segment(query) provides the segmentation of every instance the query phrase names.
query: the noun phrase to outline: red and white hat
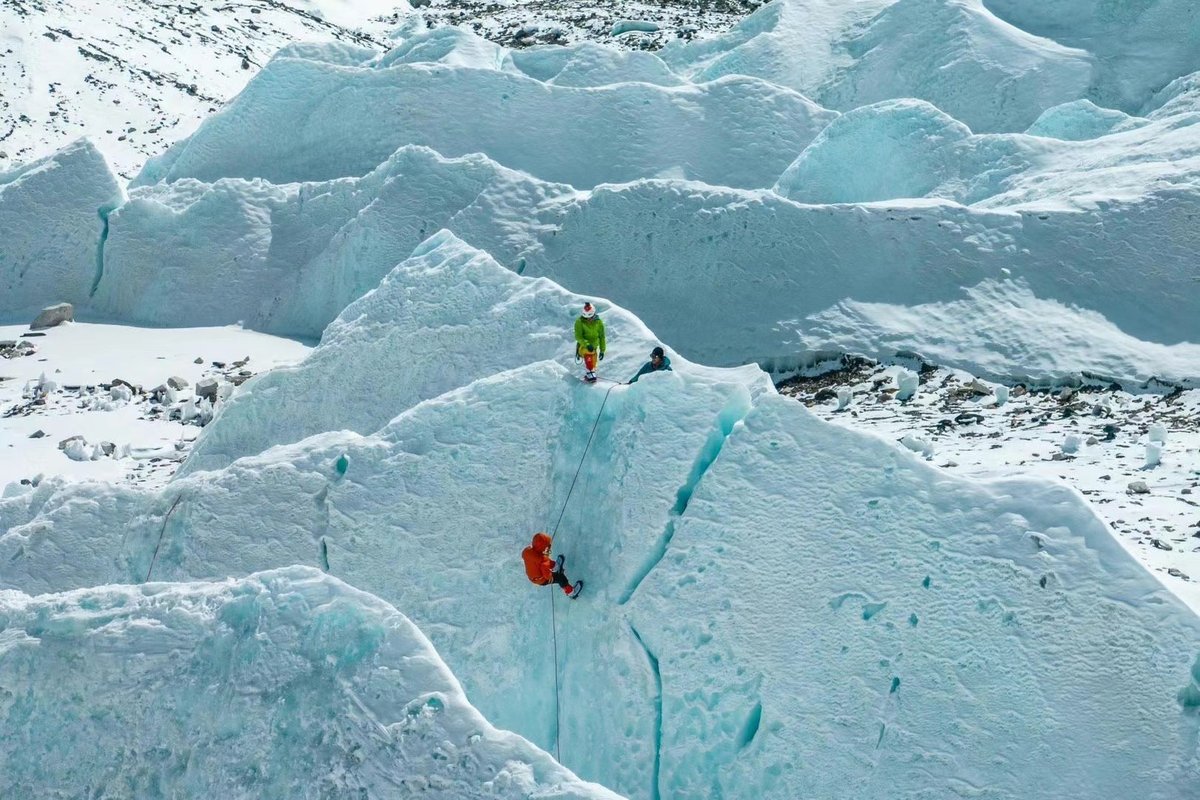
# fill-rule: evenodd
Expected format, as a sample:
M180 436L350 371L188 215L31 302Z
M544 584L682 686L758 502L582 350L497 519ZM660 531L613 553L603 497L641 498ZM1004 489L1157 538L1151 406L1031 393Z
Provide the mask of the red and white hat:
M589 302L585 302L582 312L582 317L589 319L594 317L596 312L594 306Z

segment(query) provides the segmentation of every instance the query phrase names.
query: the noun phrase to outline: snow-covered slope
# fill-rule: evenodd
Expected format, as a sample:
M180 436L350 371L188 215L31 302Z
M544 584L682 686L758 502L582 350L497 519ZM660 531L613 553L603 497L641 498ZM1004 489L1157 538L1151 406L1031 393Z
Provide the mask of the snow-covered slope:
M44 592L119 581L208 579L296 563L312 565L402 608L428 634L487 718L557 752L579 774L635 796L720 793L730 797L861 796L883 787L903 792L972 787L1010 797L1128 796L1187 798L1197 767L1195 715L1186 715L1200 622L1124 552L1076 493L1037 482L975 485L944 475L891 444L820 423L796 402L776 396L761 373L701 370L679 358L674 371L627 386L583 385L558 364L543 361L483 378L413 406L373 434L327 433L177 480L161 493L49 481L0 502L0 550L6 586ZM532 531L554 529L570 575L587 581L586 596L573 603L527 584L516 556ZM543 312L522 302L519 284L470 306L417 305L428 332L459 325L459 314L490 307L522 327ZM472 283L505 287L504 271L444 243L442 269ZM374 393L429 380L421 357L391 362ZM446 338L447 359L482 354L470 340ZM226 415L211 430L255 424L253 415ZM287 406L279 414L312 420L322 409ZM629 344L616 325L608 348L618 354ZM388 314L358 317L365 332ZM1145 744L1134 751L1122 746L1131 734Z
M415 625L388 605L316 570L296 567L218 582L95 587L64 594L33 596L0 591L0 721L6 733L0 752L0 793L13 797L83 796L269 798L370 796L454 798L509 797L616 798L601 787L580 781L521 737L494 729L467 701L460 686Z
M180 5L141 0L38 0L4 0L0 5L0 170L46 154L81 136L91 136L123 177L131 177L146 159L193 130L198 123L235 95L277 49L296 40L330 41L369 45L379 50L389 25L371 17L408 7L404 0L376 4L360 0L252 0L234 5L207 3Z

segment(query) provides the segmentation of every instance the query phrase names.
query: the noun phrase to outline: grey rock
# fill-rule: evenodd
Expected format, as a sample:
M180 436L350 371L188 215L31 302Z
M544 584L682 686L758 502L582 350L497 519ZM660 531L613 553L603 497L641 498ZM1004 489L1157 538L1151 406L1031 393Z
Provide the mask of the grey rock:
M105 456L112 456L116 450L116 446L113 442L103 441L99 443L101 450Z
M206 398L210 400L215 401L217 397L219 384L215 378L206 378L197 382L195 389L195 393L198 398Z
M1150 490L1145 481L1140 480L1136 480L1129 483L1127 489L1129 493L1136 494L1149 494Z
M81 441L86 443L86 439L81 435L75 435L62 440L58 444L58 449L63 450L71 443L75 441Z
M172 376L167 379L167 385L176 390L184 389L190 385L186 379L178 376Z
M62 303L44 308L30 326L31 330L37 330L51 328L73 319L73 306L69 303Z
M33 439L37 439L44 438L47 434L40 429L29 435L31 436L27 437Z

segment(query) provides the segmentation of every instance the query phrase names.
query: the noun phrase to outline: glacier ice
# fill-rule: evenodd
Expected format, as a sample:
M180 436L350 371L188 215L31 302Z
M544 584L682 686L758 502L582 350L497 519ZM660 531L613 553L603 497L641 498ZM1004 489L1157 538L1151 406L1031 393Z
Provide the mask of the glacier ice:
M536 79L562 86L600 86L617 83L638 82L669 86L683 85L686 80L675 73L656 55L645 51L619 51L590 42L585 42L565 47L548 46L511 50L506 57L516 69Z
M894 98L916 98L928 101L980 132L1025 130L1045 108L1085 96L1091 81L1094 60L1086 51L1069 48L1019 30L995 18L980 0L875 0L847 3L836 0L777 0L760 9L728 33L694 43L668 45L662 55L669 65L699 81L730 74L753 75L792 88L828 107L843 110Z
M1112 133L1125 131L1148 123L1144 120L1134 117L1117 110L1099 107L1089 100L1083 99L1049 108L1042 113L1026 133L1033 135L1073 141L1092 139Z
M223 410L218 422L205 429L180 473L225 466L234 459L328 430L348 430L370 435L405 409L484 377L537 361L554 360L570 370L574 358L567 338L574 319L586 298L569 293L549 280L521 278L445 230L426 241L372 291L348 306L323 334L321 343L302 364L270 371L247 384ZM622 309L599 303L612 347L601 374L623 382L636 372L658 342L638 319ZM690 364L682 369L706 371Z
M1022 29L1068 46L1086 48L1093 55L1096 69L1088 96L1099 104L1133 113L1165 84L1180 76L1200 69L1200 7L1190 0L1060 0L1049 4L1038 0L982 0L984 6L999 17Z
M479 246L495 252L520 252L537 245L537 226L528 220L529 212L547 199L573 195L571 187L537 181L480 156L446 159L425 147L405 146L365 176L317 183L274 185L258 180L225 179L209 185L189 179L132 190L130 201L110 216L110 229L105 248L106 271L92 303L107 316L147 323L180 325L240 322L250 327L274 333L314 338L351 302L376 286L384 275L438 229L449 225ZM190 301L184 306L172 301L185 293Z
M487 719L557 753L578 774L630 795L863 796L884 786L917 793L931 786L991 788L1005 796L1124 796L1137 784L1151 797L1186 798L1197 767L1197 718L1185 715L1178 699L1194 657L1200 622L1125 553L1077 494L1035 482L972 485L921 465L894 445L820 422L794 401L776 396L762 372L697 370L680 358L676 371L627 387L588 386L546 359L487 376L412 406L372 433L326 432L176 480L161 492L49 481L0 502L0 582L29 593L144 580L209 581L298 563L318 568L405 611L429 637ZM527 584L516 557L532 531L552 527L561 512L556 549L590 589L577 603ZM535 281L491 278L516 302L483 299L519 326L545 312L518 299ZM501 271L443 235L426 255L444 248L442 268L469 275ZM407 363L398 358L385 376L400 386L408 379ZM1132 724L1144 748L1122 750ZM554 701L555 645L563 706ZM214 421L235 431L248 423L232 416ZM477 352L469 340L446 345ZM593 423L597 436L581 463Z
M1194 191L1200 182L1200 118L1169 115L1157 120L1139 120L1081 102L1048 109L1029 130L1028 134L973 134L963 124L924 101L902 99L857 108L828 125L781 176L775 189L789 198L808 203L854 203L922 197L944 198L983 208L1031 208L1054 210L1090 209L1105 200L1142 198L1154 193L1166 182L1183 185Z
M334 65L300 58L276 58L231 103L203 123L194 135L147 164L133 185L190 178L212 181L222 177L262 178L278 183L364 175L404 144L427 145L449 157L482 151L505 166L582 188L674 171L689 179L741 187L765 187L835 114L793 91L752 77L732 76L704 84L667 87L646 83L624 83L580 88L538 81L522 73L436 63L388 63L384 61L360 67ZM266 133L287 130L287 137Z
M1093 380L1118 375L1144 383L1154 378L1186 385L1197 384L1200 345L1183 342L1173 347L1137 340L1120 331L1101 315L1069 304L1037 298L1023 281L985 281L964 289L962 300L907 306L884 303L845 302L813 316L809 333L814 343L836 343L838 348L884 359L894 354L895 342L902 341L931 362L966 369L975 375L996 380L1017 380L1038 385L1052 384L1065 378L1061 365L1068 362Z
M4 237L0 251L0 316L24 319L30 313L56 302L85 303L99 275L98 250L106 229L105 216L122 201L123 194L101 153L84 138L49 156L0 175L0 237Z
M1103 378L1133 382L1167 364L1187 365L1188 355L1155 348L1200 341L1191 256L1200 197L1190 182L1198 157L1180 148L1196 141L1185 114L1089 142L1060 142L1027 136L1014 152L1046 155L1066 146L1094 172L1057 169L1044 157L1039 169L1013 176L995 208L968 208L936 200L906 199L885 204L813 205L791 202L777 194L655 179L579 192L504 168L482 156L446 159L423 147L403 147L364 178L279 186L234 178L206 184L187 179L133 190L130 200L111 214L103 249L103 276L83 310L110 318L169 325L239 322L269 332L313 338L351 301L373 288L426 237L444 227L520 274L549 277L589 296L607 297L633 310L682 354L709 363L729 365L754 361L783 370L836 351L844 341L824 335L820 316L844 303L935 304L963 300L968 287L1003 276L1025 281L1032 297L1101 314L1127 338L1118 347L1110 336L1092 341L1096 359L1117 368ZM983 154L999 137L968 136L957 150L944 142L957 123L924 104L865 109L869 131L889 130L880 120L914 112L931 147L930 162L959 181L991 181ZM801 171L854 186L854 171L820 155L827 145L814 145L780 183L787 192ZM39 296L55 296L96 276L89 262L83 276L51 270L24 275ZM873 342L870 352L922 351L925 319ZM1044 360L1047 377L1069 378L1091 368L1077 362L1078 351L1063 343ZM734 327L715 326L686 306L662 298L694 297L701 308L721 308ZM995 352L1027 353L1047 345L1020 326L1005 331L1022 346ZM1011 358L1003 372L991 357L988 372L1016 378L1024 368ZM1064 209L1062 191L1081 191L1075 210ZM1000 200L1029 191L1035 196L1012 207ZM877 171L865 170L860 186L869 187Z
M977 793L1008 797L1185 797L1193 793L1199 763L1195 743L1198 720L1185 717L1175 694L1185 683L1199 624L1195 617L1173 604L1148 611L1149 577L1124 553L1102 524L1071 491L1029 481L967 486L917 462L883 441L843 436L785 398L763 397L735 431L695 492L675 532L670 553L631 602L631 621L657 660L662 686L662 796L729 796L750 783L759 797L946 796ZM1170 653L1173 676L1157 689L1129 676L1158 673L1161 662L1142 651L1148 632ZM1131 737L1154 744L1129 760L1117 757Z
M511 797L616 798L602 787L582 782L519 736L493 728L468 702L460 686L423 635L407 618L376 598L310 568L292 567L224 581L87 588L65 594L33 596L0 591L0 720L7 744L0 746L0 793L7 797L74 796L272 798L323 797Z

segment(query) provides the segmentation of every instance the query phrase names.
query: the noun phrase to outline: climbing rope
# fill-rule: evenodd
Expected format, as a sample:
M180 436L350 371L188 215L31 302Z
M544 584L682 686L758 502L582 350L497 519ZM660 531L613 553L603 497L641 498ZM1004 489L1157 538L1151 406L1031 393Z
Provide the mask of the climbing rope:
M555 747L556 760L562 763L561 750L561 692L559 676L559 663L557 637L556 604L557 590L551 596L552 628L556 708ZM621 383L612 380L613 385L607 390L591 430L559 515L550 536L552 543L556 535L575 487L611 392Z
M171 516L182 499L183 495L181 492L175 499L163 520L160 532L144 582L149 582L155 565L165 530Z
M552 542L558 530L586 458L611 391L621 384L614 381L606 392L601 406L598 412L587 441L561 510L550 537Z

